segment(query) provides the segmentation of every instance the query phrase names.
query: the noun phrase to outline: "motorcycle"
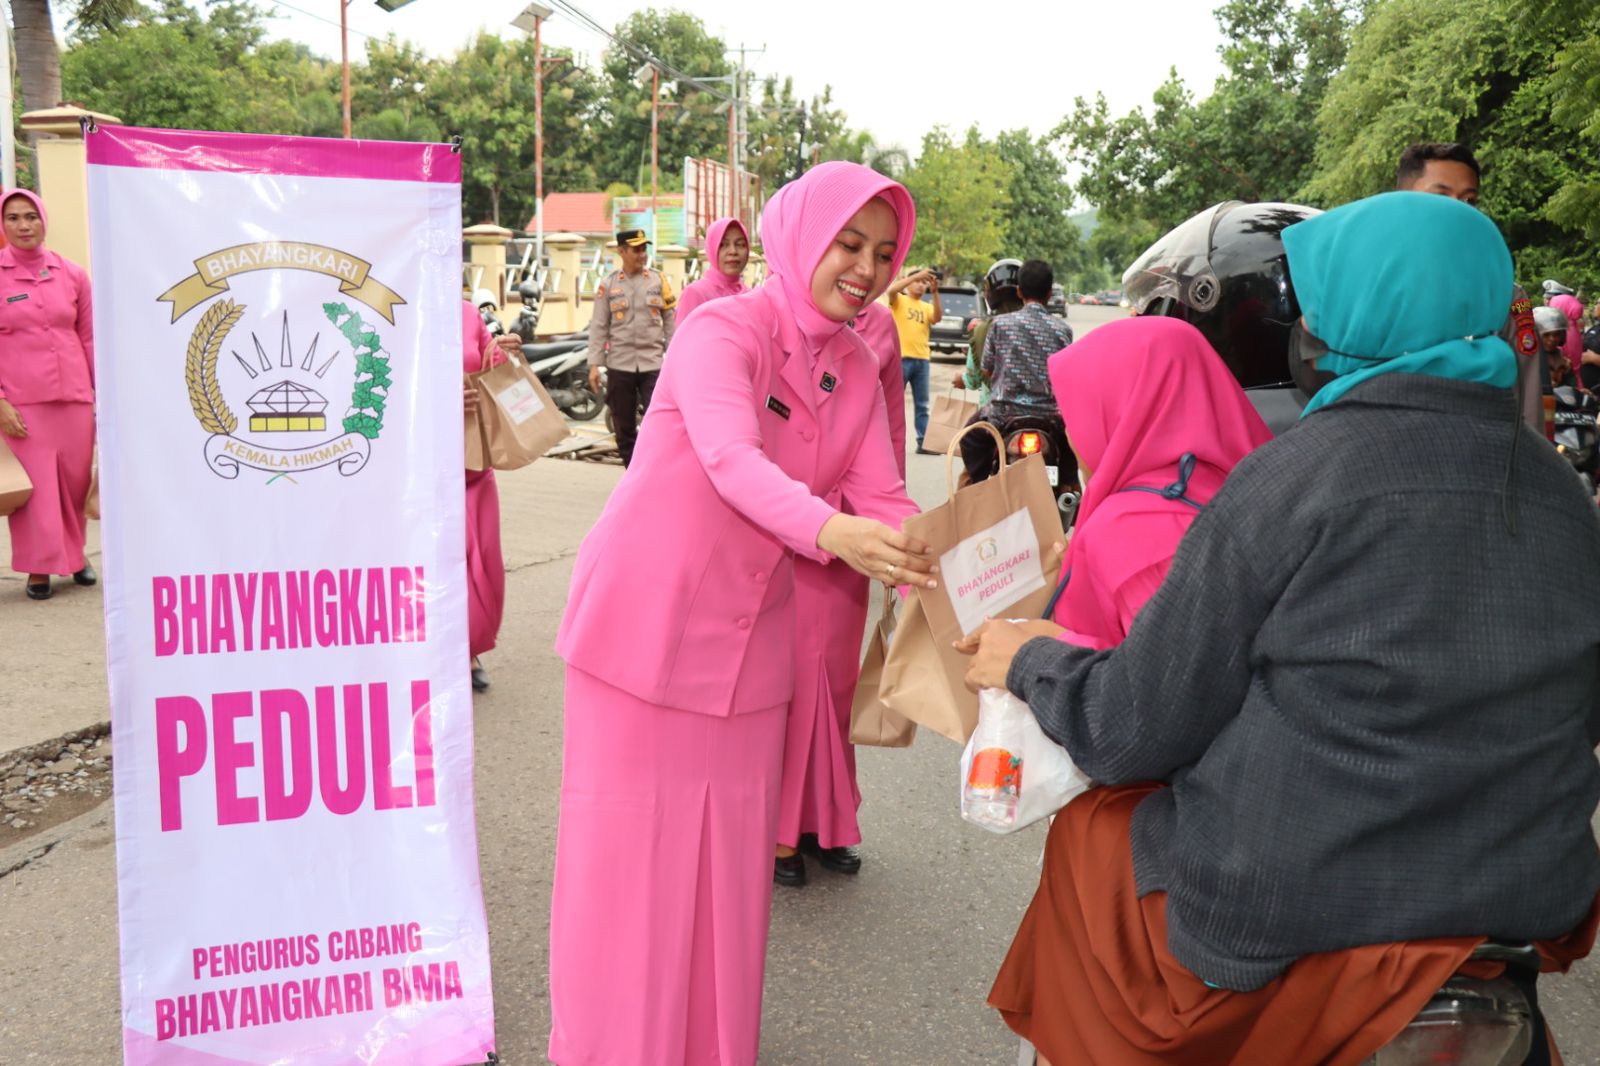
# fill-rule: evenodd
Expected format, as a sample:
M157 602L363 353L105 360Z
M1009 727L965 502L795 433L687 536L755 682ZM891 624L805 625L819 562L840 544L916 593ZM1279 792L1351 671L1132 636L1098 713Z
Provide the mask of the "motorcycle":
M1554 441L1557 451L1568 460L1583 480L1589 492L1593 494L1600 476L1600 450L1596 447L1600 432L1600 424L1597 420L1600 404L1592 394L1580 392L1572 385L1560 385L1553 389L1555 403L1554 418Z
M511 327L510 332L517 334L525 344L531 344L535 342L537 326L540 314L542 296L540 286L532 280L520 284L515 288L521 300L518 317Z
M1506 972L1500 977L1480 980L1457 972L1397 1037L1361 1066L1431 1066L1442 1062L1460 1066L1521 1066L1529 1062L1548 1063L1547 1050L1537 1044L1545 1040L1543 1018L1537 1004L1535 984L1541 961L1532 945L1486 942L1473 951L1471 961L1504 963Z
M569 417L581 421L593 420L603 407L600 399L589 387L587 357L588 339L585 333L540 344L526 343L522 345L523 358L560 410Z
M997 427L1005 444L1007 463L1016 462L1034 454L1042 456L1064 532L1072 527L1081 493L1075 456L1068 444L1063 423L1059 415L1040 413L1012 417ZM985 433L971 433L962 439L961 445L969 483L984 480L998 470L998 460L994 453L993 438Z

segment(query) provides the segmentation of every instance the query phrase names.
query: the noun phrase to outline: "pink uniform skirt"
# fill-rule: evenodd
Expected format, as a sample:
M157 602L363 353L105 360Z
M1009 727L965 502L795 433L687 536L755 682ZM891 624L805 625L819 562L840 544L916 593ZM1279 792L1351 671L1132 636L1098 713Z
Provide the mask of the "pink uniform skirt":
M466 472L466 560L469 600L469 647L471 655L476 656L494 649L504 613L506 578L500 528L500 513L497 484L492 470Z
M777 844L795 847L801 834L815 834L821 847L851 846L862 842L858 814L861 798L857 782L855 750L849 739L850 717L868 608L868 580L838 562L824 566L798 557L795 561L795 608L799 619L794 697L787 720Z
M33 493L25 505L9 516L13 570L22 574L74 574L85 566L86 517L84 508L90 484L95 430L93 405L85 402L15 404L28 430L27 438L5 438L33 484Z
M571 666L566 671L562 788L551 917L551 1060L561 1066L745 1066L756 1063L772 883L772 844L776 826L786 704L725 718L652 705Z

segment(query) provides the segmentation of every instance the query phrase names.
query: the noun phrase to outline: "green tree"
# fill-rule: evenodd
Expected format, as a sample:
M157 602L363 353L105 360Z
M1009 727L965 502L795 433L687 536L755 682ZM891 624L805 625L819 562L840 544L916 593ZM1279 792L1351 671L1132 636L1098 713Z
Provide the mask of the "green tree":
M602 56L603 95L596 112L600 132L593 154L595 171L603 181L623 180L648 191L650 179L652 81L635 77L647 55L692 78L727 76L731 72L721 39L710 35L698 17L681 11L647 9L633 13L616 28L614 36L634 47L613 44ZM728 121L726 107L719 95L731 95L728 83L706 82L703 90L688 82L674 83L670 74L660 75L661 86L658 128L658 157L661 174L678 176L685 156L726 157Z
M1106 253L1123 254L1120 238L1139 232L1160 233L1206 207L1223 200L1291 200L1312 172L1315 156L1315 118L1331 81L1345 59L1353 17L1360 9L1360 0L1305 0L1288 6L1276 0L1227 0L1215 12L1224 40L1220 50L1225 70L1207 97L1199 101L1174 70L1152 96L1152 108L1114 118L1102 93L1091 102L1081 98L1054 132L1082 172L1074 191L1100 208L1102 220L1114 227L1097 245ZM1128 263L1112 264L1118 273Z
M1531 31L1528 9L1504 0L1456 0L1445 19L1428 0L1376 0L1355 35L1346 67L1331 85L1317 123L1316 171L1306 187L1306 196L1330 205L1392 188L1396 159L1405 145L1418 141L1461 141L1471 146L1484 167L1481 208L1500 225L1514 256L1519 280L1528 287L1549 276L1591 289L1600 285L1600 270L1584 232L1595 174L1600 172L1600 139L1584 133L1594 96L1600 85L1586 66L1593 47L1580 31L1575 44L1564 48L1562 34ZM1594 15L1586 15L1580 25L1594 26Z
M1001 133L995 141L996 151L1011 173L1007 188L1011 208L1004 218L1003 254L1021 259L1041 259L1050 263L1060 279L1077 274L1085 264L1085 253L1079 230L1069 217L1073 198L1063 163L1045 138L1035 139L1025 128Z
M962 143L955 143L943 127L937 127L924 136L921 155L905 177L905 184L915 199L918 211L917 232L910 256L913 262L937 264L956 274L981 274L996 257L1005 242L1005 217L1011 205L1008 187L1011 173L995 146L983 142L975 126Z
M178 128L279 133L302 133L302 123L293 102L295 91L316 93L329 83L325 69L302 48L288 43L263 45L265 29L258 11L242 3L213 3L204 15L181 0L164 0L158 8L142 10L133 22L110 31L97 26L80 26L62 63L62 78L67 97L91 109L113 114L129 124Z

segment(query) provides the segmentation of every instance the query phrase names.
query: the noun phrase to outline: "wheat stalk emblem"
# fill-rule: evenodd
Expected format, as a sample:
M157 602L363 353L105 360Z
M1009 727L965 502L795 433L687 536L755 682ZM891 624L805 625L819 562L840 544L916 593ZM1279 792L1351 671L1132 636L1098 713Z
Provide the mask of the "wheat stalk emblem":
M186 363L186 383L192 408L202 428L213 434L232 434L238 424L222 393L217 374L218 355L228 334L242 317L245 308L229 300L224 300L208 308L200 318L188 344Z

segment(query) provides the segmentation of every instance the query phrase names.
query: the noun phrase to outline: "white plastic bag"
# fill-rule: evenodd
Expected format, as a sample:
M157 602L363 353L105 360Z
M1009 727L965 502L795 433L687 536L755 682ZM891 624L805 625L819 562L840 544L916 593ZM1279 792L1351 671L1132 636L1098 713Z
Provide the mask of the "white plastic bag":
M1025 702L1003 689L984 689L980 692L978 723L962 754L960 806L962 818L990 832L1011 833L1059 810L1093 783L1075 765L1066 750L1045 735Z

